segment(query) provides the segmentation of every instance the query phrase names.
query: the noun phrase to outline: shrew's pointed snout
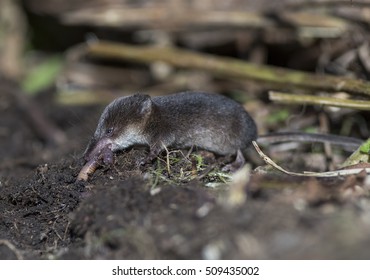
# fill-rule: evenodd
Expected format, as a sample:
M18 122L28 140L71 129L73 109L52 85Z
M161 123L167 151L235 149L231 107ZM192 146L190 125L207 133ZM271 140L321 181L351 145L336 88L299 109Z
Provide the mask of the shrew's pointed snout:
M112 156L109 154L112 154L112 140L108 138L105 137L98 140L94 138L91 139L84 153L83 158L87 161L94 159L98 160L99 159L103 159L105 164L106 162L106 164L110 163ZM107 156L104 155L107 154Z

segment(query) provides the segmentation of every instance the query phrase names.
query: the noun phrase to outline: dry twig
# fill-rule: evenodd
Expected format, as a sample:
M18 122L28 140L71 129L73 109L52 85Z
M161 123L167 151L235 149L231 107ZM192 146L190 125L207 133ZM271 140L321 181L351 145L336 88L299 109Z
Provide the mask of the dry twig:
M269 165L282 172L286 174L294 176L315 177L334 177L343 176L354 175L358 174L362 172L367 172L365 173L370 174L370 168L353 168L349 169L337 170L325 172L309 172L305 171L304 173L300 173L289 171L285 169L277 164L270 158L265 154L264 154L255 141L252 142L252 143L260 157Z
M137 46L106 42L100 42L91 44L86 47L87 54L97 57L110 59L150 63L160 61L182 68L199 69L225 77L247 79L258 81L265 84L269 83L286 87L286 86L316 90L322 90L334 92L343 91L355 94L361 94L370 96L370 83L366 81L344 77L340 77L329 75L322 75L306 73L301 71L292 70L276 67L255 64L246 62L236 59L192 52L174 48L170 48L147 46Z
M23 257L21 253L10 241L3 239L0 240L0 245L4 245L6 246L14 253L18 260L22 260L23 258Z
M28 122L39 138L51 144L58 145L64 144L67 140L65 133L49 120L37 103L36 103L23 92L18 88L18 86L8 81L1 80L0 85L0 91L8 92L14 96L18 107L24 115L25 120Z
M302 104L319 105L323 105L337 107L348 108L358 110L366 110L370 111L370 101L358 100L343 99L331 97L326 97L310 95L297 95L273 91L269 91L269 100L276 101L280 103L291 104Z

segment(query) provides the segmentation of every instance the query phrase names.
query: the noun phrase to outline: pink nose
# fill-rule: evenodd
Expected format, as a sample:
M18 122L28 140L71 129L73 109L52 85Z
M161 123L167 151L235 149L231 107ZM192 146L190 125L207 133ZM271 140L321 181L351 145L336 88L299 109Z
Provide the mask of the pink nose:
M85 160L88 161L94 158L97 159L103 159L104 163L108 162L108 164L113 162L113 153L111 149L112 147L112 143L111 139L107 138L101 138L96 144L91 147L89 147L87 152L85 155Z

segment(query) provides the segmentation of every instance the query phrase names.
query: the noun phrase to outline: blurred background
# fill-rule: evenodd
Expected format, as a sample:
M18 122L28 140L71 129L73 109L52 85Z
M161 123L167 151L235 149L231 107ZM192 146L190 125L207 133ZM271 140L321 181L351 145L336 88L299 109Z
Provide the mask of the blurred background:
M286 258L290 259L369 258L370 230L369 176L364 173L354 176L319 179L290 176L254 168L263 164L256 154L250 171L244 171L243 180L224 185L226 181L214 167L220 164L215 157L181 157L186 164L190 178L175 184L173 174L184 174L182 162L167 169L166 155L141 171L135 162L147 152L133 149L118 155L114 168L99 168L87 183L76 182L76 177L83 164L81 157L105 105L116 97L139 92L154 95L163 95L186 90L198 90L224 94L242 103L256 121L260 134L278 131L322 132L367 139L369 135L370 55L369 47L370 23L370 0L201 0L89 0L0 0L0 240L0 258L144 259L253 259ZM324 171L336 168L349 156L341 150L309 143L305 145L285 144L262 149L285 168L295 171ZM299 101L291 104L281 103L271 99L271 91L279 91ZM319 102L323 98L357 105L340 107L326 106ZM211 162L210 167L198 173L195 167L203 165L203 158ZM313 95L309 103L301 98ZM146 186L142 181L143 176L149 182Z

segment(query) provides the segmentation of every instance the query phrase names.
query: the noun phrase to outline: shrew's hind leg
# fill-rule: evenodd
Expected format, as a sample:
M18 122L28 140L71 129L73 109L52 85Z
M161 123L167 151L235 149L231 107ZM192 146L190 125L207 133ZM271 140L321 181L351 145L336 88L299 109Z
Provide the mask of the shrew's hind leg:
M157 143L150 147L149 153L148 154L144 159L139 162L140 165L145 165L151 163L164 149L165 145L161 142L162 143Z
M237 152L235 161L232 162L226 165L222 168L222 171L229 172L235 172L241 168L245 163L245 159L240 149Z

